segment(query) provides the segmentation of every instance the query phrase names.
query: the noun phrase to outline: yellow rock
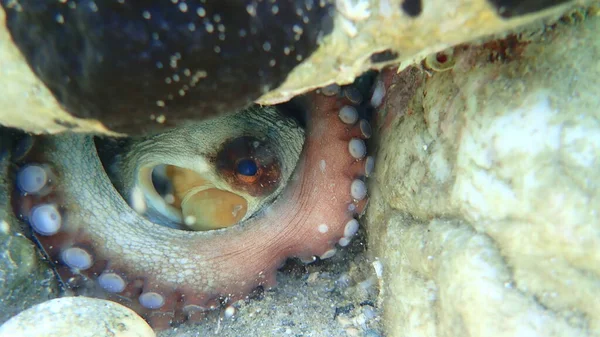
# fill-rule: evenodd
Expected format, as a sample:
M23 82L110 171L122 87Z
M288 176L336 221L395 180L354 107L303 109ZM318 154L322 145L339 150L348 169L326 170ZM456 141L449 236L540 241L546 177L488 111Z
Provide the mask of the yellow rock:
M0 328L0 337L65 337L69 336L88 337L155 337L155 333L145 321L133 311L117 303L109 301L84 297L64 297L47 301L32 307L7 321Z

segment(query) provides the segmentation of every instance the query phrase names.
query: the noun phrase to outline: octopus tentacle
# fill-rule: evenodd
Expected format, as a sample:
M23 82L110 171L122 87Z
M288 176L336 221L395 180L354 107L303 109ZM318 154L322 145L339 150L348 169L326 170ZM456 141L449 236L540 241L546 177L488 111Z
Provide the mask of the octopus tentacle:
M81 293L112 299L133 308L157 328L163 328L173 322L210 308L241 299L258 286L270 287L275 285L275 271L289 257L297 257L305 261L331 258L339 247L347 246L359 227L356 217L363 212L368 197L364 178L372 171L372 158L368 156L363 140L371 136L368 122L346 114L351 103L347 98L312 94L310 112L304 143L298 162L288 161L282 165L296 164L295 169L283 177L286 183L267 204L262 203L256 212L239 223L224 229L194 232L157 225L138 214L121 198L103 168L92 137L72 134L38 139L30 154L24 159L17 174L17 188L13 199L16 212L30 224L35 236L51 259L56 263L59 274L66 283ZM171 156L186 155L185 150Z

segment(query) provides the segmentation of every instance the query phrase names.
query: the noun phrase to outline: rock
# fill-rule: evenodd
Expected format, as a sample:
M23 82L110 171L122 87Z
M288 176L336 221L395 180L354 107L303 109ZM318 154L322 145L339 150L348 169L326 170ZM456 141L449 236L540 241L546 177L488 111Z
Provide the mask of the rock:
M454 1L432 0L421 6L421 1L391 0L335 0L337 10L333 12L333 30L323 38L317 50L293 69L276 89L266 86L265 90L274 89L261 97L253 96L259 104L273 104L287 101L295 96L332 83L348 84L368 69L379 69L390 64L408 65L449 46L503 32L543 18L554 17L564 12L571 2L562 0L516 2L500 0L458 0ZM14 43L5 23L8 10L15 12L22 5L32 7L35 2L19 4L7 1L0 10L0 90L3 94L0 98L0 124L20 128L33 133L55 133L63 131L115 134L115 130L106 128L110 124L118 125L120 130L145 130L172 125L172 120L177 120L177 114L146 115L142 118L133 118L130 124L123 122L116 123L113 119L132 115L127 112L102 111L98 105L108 101L104 98L80 111L67 112L64 106L69 104L54 96L45 84L37 78ZM222 110L230 102L216 102L205 109L197 109L195 118L208 118L207 111ZM155 89L151 86L141 91L147 92L147 97L140 98L140 102L163 105L164 101L150 94ZM66 69L47 69L46 74L57 72L56 81L51 81L54 87L58 81L70 82L71 76L66 76ZM227 101L237 98L236 91L226 92L240 87L230 84L217 93ZM93 82L106 75L106 81L114 80L111 75L117 76L130 67L113 72L102 72L88 79ZM77 100L76 93L62 92L63 99ZM50 49L49 54L41 56L38 61L57 59ZM89 116L88 111L97 111L91 116L100 116L100 120L79 118L75 116ZM198 105L198 100L177 111L188 111ZM63 67L79 69L73 62L66 62ZM36 2L35 15L45 10ZM141 39L148 38L145 31L134 37ZM89 61L95 59L86 55L80 57ZM121 108L132 102L125 102L117 106ZM84 96L95 97L92 93L87 92ZM67 31L64 36L71 36L72 31ZM306 27L297 31L308 32ZM54 20L60 20L63 16L59 15ZM149 53L140 53L146 58ZM89 83L83 81L82 87ZM137 21L139 26L146 25ZM64 77L59 76L63 70Z
M5 24L5 11L0 7L0 91L4 93L0 98L1 109L0 110L0 124L11 127L17 127L33 133L58 133L66 130L95 132L107 134L114 134L97 121L78 118L72 116L64 110L48 88L40 81L29 67L21 53L12 40Z
M144 133L198 117L207 118L219 113L229 113L242 109L265 92L280 85L290 71L318 48L318 41L331 32L333 4L329 2L281 1L276 4L264 2L232 2L190 0L184 3L158 1L137 3L96 2L76 6L59 2L43 2L23 0L16 4L4 1L5 21L12 40L37 76L71 116L99 120L113 131L128 133ZM81 128L76 125L55 122L66 127Z
M541 30L533 28L479 45L465 45L454 49L454 66L451 71L433 72L430 77L422 70L408 69L398 75L384 105L377 113L381 144L368 214L369 248L384 266L382 297L386 330L390 336L600 336L600 218L598 214L600 207L600 101L596 92L600 84L600 39L600 17L594 12L576 11L574 15Z
M147 323L133 311L121 305L111 301L81 297L64 297L47 301L37 305L19 314L0 326L0 337L61 337L65 336L92 337L155 337L154 333Z
M261 97L258 102L262 104L272 104L286 101L294 96L332 83L345 84L352 83L356 77L370 69L380 69L391 64L400 64L407 66L449 46L480 39L516 28L532 22L540 22L542 18L552 18L560 15L573 4L562 1L547 1L461 0L457 1L435 0L426 1L402 0L336 0L337 10L333 31L323 42L320 48L305 62L296 67L281 86ZM489 5L494 3L507 9L527 3L534 4L528 11L518 10L521 14L508 18L498 14L498 7ZM411 4L415 4L417 11L411 11Z
M36 250L35 245L24 236L18 223L12 212L9 201L10 189L8 169L9 162L8 160L10 147L12 147L11 132L2 128L0 138L0 299L0 324L19 312L31 306L58 296L58 287L54 273L46 263L42 262L40 253Z

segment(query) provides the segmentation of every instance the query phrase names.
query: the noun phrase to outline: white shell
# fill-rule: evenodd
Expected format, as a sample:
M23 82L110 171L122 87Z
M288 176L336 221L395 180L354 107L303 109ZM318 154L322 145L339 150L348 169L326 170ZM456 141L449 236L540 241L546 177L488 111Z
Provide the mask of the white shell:
M98 336L131 337L156 337L155 333L145 321L133 311L117 303L111 301L81 297L63 297L44 302L18 314L0 326L0 337L28 337L69 336L87 337Z

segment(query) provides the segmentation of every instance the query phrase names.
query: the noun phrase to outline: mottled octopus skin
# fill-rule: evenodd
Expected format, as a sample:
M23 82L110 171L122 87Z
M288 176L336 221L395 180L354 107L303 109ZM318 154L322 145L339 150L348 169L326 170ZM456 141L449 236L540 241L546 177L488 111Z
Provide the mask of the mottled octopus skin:
M154 224L139 216L117 193L105 173L99 160L91 137L83 135L66 135L44 138L21 164L32 163L46 163L57 176L50 182L52 193L41 196L16 194L12 200L17 214L27 214L35 204L54 202L61 211L63 228L60 233L50 236L36 236L52 260L58 264L59 273L68 284L78 279L77 273L61 264L59 256L62 249L72 246L80 247L91 253L94 259L93 267L81 273L93 280L105 270L120 274L128 283L127 288L117 296L100 292L92 295L111 298L133 308L150 321L155 328L163 328L197 310L215 307L222 303L229 303L242 298L259 285L269 287L275 285L275 270L290 256L309 260L316 255L332 256L336 244L343 237L346 224L365 208L366 199L356 200L351 196L350 187L354 180L365 176L365 158L355 159L349 154L348 145L352 138L366 137L358 124L349 125L342 122L337 114L345 103L343 99L314 94L306 133L306 140L297 166L287 186L266 212L241 224L226 229L204 232L192 232L172 229ZM144 309L136 299L141 292L157 292L165 298L165 305L156 310Z
M180 0L68 0L0 0L7 16L7 26L13 39L32 69L69 113L78 117L99 119L111 130L132 134L172 125L183 119L199 119L219 113L233 112L247 105L266 92L282 83L290 71L317 48L319 39L330 32L332 27L332 7L328 1L316 0Z

